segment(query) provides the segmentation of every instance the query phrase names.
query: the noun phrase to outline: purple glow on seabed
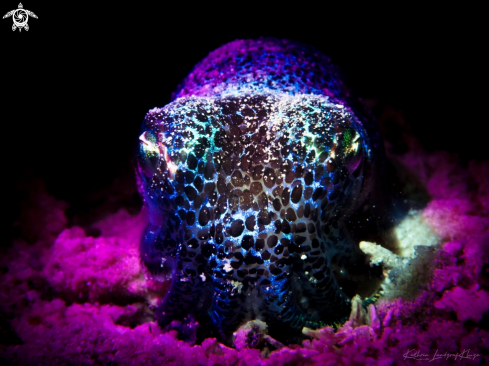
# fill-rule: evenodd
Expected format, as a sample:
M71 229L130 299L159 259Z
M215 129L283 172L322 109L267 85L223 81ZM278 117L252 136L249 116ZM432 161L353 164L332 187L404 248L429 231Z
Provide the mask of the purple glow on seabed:
M399 299L389 302L380 300L367 325L349 321L335 333L331 328L325 328L316 334L316 339L307 340L300 346L289 346L273 352L265 357L256 349L237 350L225 346L212 339L205 340L201 345L191 346L177 339L174 332L163 334L154 319L151 309L160 301L169 284L163 279L152 279L139 258L139 242L147 222L145 209L133 217L124 210L108 216L94 225L102 234L96 238L89 236L79 227L67 228L66 204L46 194L42 183L34 182L27 189L31 196L25 207L22 222L24 235L0 261L2 272L0 287L1 310L6 322L1 328L4 339L11 340L0 345L0 361L15 364L76 364L159 365L168 363L185 365L214 364L232 365L331 364L389 365L398 364L447 364L447 359L456 364L481 364L489 362L489 333L487 329L489 302L489 163L470 162L467 170L460 167L455 156L441 152L428 154L422 150L413 138L407 137L409 151L396 157L416 175L433 197L423 212L423 218L438 234L443 244L433 265L433 273L427 288L411 301ZM195 72L189 76L185 87L176 93L177 97L191 94L208 95L222 92L221 85L229 82L230 73L210 74ZM201 87L204 75L219 81L206 88ZM297 85L300 90L311 93L316 85ZM325 91L337 96L342 93L339 85ZM204 71L212 66L200 65Z

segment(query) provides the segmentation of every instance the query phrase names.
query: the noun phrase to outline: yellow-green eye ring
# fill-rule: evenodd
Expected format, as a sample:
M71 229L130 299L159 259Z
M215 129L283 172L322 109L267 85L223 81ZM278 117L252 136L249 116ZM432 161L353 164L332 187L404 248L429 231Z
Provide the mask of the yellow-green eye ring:
M144 175L149 178L153 176L156 171L160 155L159 149L156 138L151 132L145 131L139 137L139 150L138 159L140 168Z

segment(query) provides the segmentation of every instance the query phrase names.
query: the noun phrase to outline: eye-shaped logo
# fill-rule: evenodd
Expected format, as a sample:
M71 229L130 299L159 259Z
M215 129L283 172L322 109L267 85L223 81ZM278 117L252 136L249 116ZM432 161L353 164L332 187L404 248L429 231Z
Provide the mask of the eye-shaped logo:
M23 8L23 4L19 3L18 8L9 12L3 16L3 19L12 16L14 25L13 23L12 30L14 31L18 28L20 32L23 27L27 32L29 29L29 27L27 23L28 21L29 16L30 16L37 19L38 17L32 12Z

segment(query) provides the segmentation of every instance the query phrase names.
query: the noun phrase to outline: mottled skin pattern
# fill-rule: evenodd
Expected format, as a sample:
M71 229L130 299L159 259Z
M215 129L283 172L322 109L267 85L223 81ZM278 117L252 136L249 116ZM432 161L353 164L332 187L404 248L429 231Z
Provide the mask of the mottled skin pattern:
M314 328L344 320L350 312L350 299L341 289L332 270L332 264L358 257L358 242L344 222L363 205L375 186L376 161L380 155L378 134L373 125L357 117L334 67L325 56L302 44L272 39L234 41L213 52L195 68L179 89L173 102L160 109L156 107L145 116L139 140L138 166L140 189L149 210L150 223L141 243L141 258L152 273L162 273L171 278L171 288L156 312L160 325L167 326L176 319L190 325L195 320L206 335L213 335L229 343L233 332L246 320L261 319L284 341L292 340L279 334L283 329L297 335L304 326Z

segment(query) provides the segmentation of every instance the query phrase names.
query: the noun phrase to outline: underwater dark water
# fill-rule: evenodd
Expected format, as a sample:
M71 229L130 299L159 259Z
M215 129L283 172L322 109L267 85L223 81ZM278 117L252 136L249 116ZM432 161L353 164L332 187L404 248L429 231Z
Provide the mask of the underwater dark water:
M65 198L74 200L94 187L106 184L121 174L117 171L131 159L133 143L144 114L151 108L167 104L177 86L192 68L212 50L235 39L271 36L300 41L317 48L342 69L348 86L363 98L377 100L379 110L384 104L394 107L405 116L407 126L421 141L427 149L458 152L464 160L489 158L480 128L484 114L484 95L480 89L484 84L481 23L477 22L477 9L406 9L400 5L392 8L318 9L318 13L298 7L296 17L282 9L262 13L251 7L223 16L208 9L189 11L144 6L139 9L98 5L97 14L111 14L102 24L93 18L90 7L73 8L66 17L63 9L51 5L36 9L43 18L32 19L30 32L12 32L10 21L3 20L2 29L5 54L2 61L4 102L2 109L5 136L11 136L3 146L7 164L16 174L26 166L47 178L50 186ZM176 14L184 14L181 20L170 20ZM93 171L96 181L85 173Z

